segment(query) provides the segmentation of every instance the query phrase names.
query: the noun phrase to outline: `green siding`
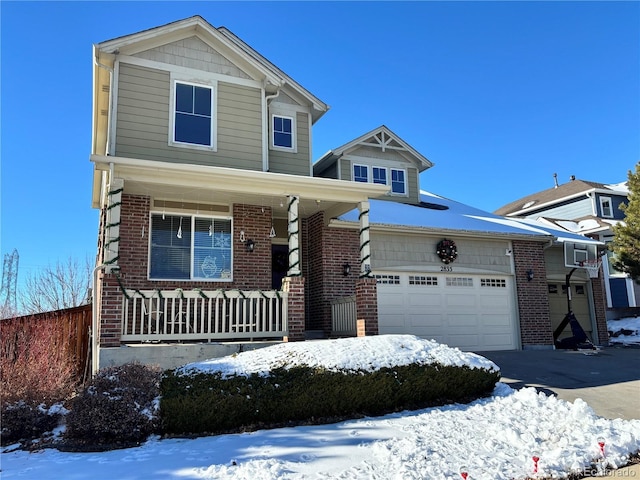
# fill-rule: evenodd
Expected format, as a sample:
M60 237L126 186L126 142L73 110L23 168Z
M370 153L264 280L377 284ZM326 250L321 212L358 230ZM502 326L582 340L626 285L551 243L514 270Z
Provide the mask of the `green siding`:
M119 156L177 163L186 163L229 167L253 170L262 170L261 93L259 89L221 82L218 83L217 100L217 152L169 146L170 76L169 72L125 64L121 64L119 69L115 155Z
M283 173L296 175L309 176L311 167L310 152L309 125L308 114L299 112L296 115L296 123L297 153L291 153L278 150L269 150L269 171L276 173Z

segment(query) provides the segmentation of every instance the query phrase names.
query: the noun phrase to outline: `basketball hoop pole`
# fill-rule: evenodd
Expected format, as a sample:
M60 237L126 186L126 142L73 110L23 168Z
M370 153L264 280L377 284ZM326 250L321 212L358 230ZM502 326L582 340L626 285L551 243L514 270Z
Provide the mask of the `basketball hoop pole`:
M573 274L578 267L574 267L565 277L565 286L567 299L568 313L569 315L572 311L571 304L571 296L570 279Z

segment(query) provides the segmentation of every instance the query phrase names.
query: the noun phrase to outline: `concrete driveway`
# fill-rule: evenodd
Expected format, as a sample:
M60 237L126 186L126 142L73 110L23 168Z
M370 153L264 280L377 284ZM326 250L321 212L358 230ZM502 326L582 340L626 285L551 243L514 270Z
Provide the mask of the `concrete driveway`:
M555 395L562 399L572 402L577 398L581 398L593 408L597 415L607 418L640 419L640 347L607 347L596 352L561 350L538 350L479 352L479 354L491 360L501 368L503 382L509 384L512 388L533 387L546 393Z

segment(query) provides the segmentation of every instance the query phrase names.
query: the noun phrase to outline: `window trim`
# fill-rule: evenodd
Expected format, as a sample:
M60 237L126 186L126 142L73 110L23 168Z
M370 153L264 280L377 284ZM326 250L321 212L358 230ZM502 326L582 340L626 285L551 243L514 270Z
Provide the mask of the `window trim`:
M291 153L297 153L297 123L295 114L291 115L284 114L279 112L272 112L270 116L269 131L269 141L271 150L281 151ZM274 118L276 117L291 120L292 138L292 147L286 147L278 145L275 145L275 141Z
M374 170L376 169L385 171L385 185L389 187L389 195L397 197L409 197L409 187L408 172L406 168L395 167L378 163L370 163L358 162L352 159L351 164L351 181L362 183L369 183L381 185L384 184L374 181ZM392 177L394 172L402 172L404 179L403 183L404 187L404 193L394 192L393 189L393 182ZM355 169L357 167L365 168L367 173L367 181L364 182L356 180Z
M371 179L370 181L371 176L369 172L370 165L354 163L353 162L352 166L352 179L354 182L361 183L371 183ZM356 180L355 169L356 165L358 167L362 167L366 170L367 174L367 178L366 182L360 181L361 180Z
M217 120L218 116L217 111L217 81L193 80L186 80L182 77L171 73L171 80L169 110L169 121L168 146L197 150L212 151L217 151ZM176 84L189 85L209 89L211 92L211 127L210 135L211 141L210 145L206 145L177 141L175 138L176 98Z
M408 197L408 179L407 170L402 168L390 168L389 182L388 184L390 188L390 195L404 197ZM394 171L403 172L403 181L404 191L403 193L395 192L393 190L393 179L392 179Z
M614 218L612 197L604 196L599 196L600 212L602 217L605 218ZM605 210L604 203L606 202L610 203L608 208L610 213L609 214L605 214Z
M234 226L233 217L221 215L203 215L198 213L174 211L165 211L151 210L149 213L148 255L147 268L147 280L154 281L191 282L195 281L212 283L210 282L229 283L233 282L234 270L234 253L233 230ZM186 222L191 229L191 235L189 269L189 278L160 278L151 276L152 262L152 228L154 215L158 216L169 215L179 217L188 218L188 221L182 223L184 228ZM226 220L230 222L231 241L230 250L230 276L227 278L214 278L198 277L194 276L193 267L195 253L195 218L201 219L220 220Z

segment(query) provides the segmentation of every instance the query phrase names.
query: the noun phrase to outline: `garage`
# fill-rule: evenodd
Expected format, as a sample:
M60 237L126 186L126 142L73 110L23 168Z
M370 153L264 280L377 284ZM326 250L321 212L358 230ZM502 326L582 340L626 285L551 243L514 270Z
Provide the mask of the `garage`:
M513 278L506 275L485 275L434 273L376 272L378 295L379 334L411 334L469 351L509 350L518 348Z
M586 283L570 283L571 295L571 308L580 325L586 333L591 341L593 341L593 326L592 324ZM556 281L548 281L548 287L550 311L550 316L553 332L559 326L567 313L568 308L567 299L567 288L564 282ZM566 326L559 338L560 339L573 336L570 326Z

